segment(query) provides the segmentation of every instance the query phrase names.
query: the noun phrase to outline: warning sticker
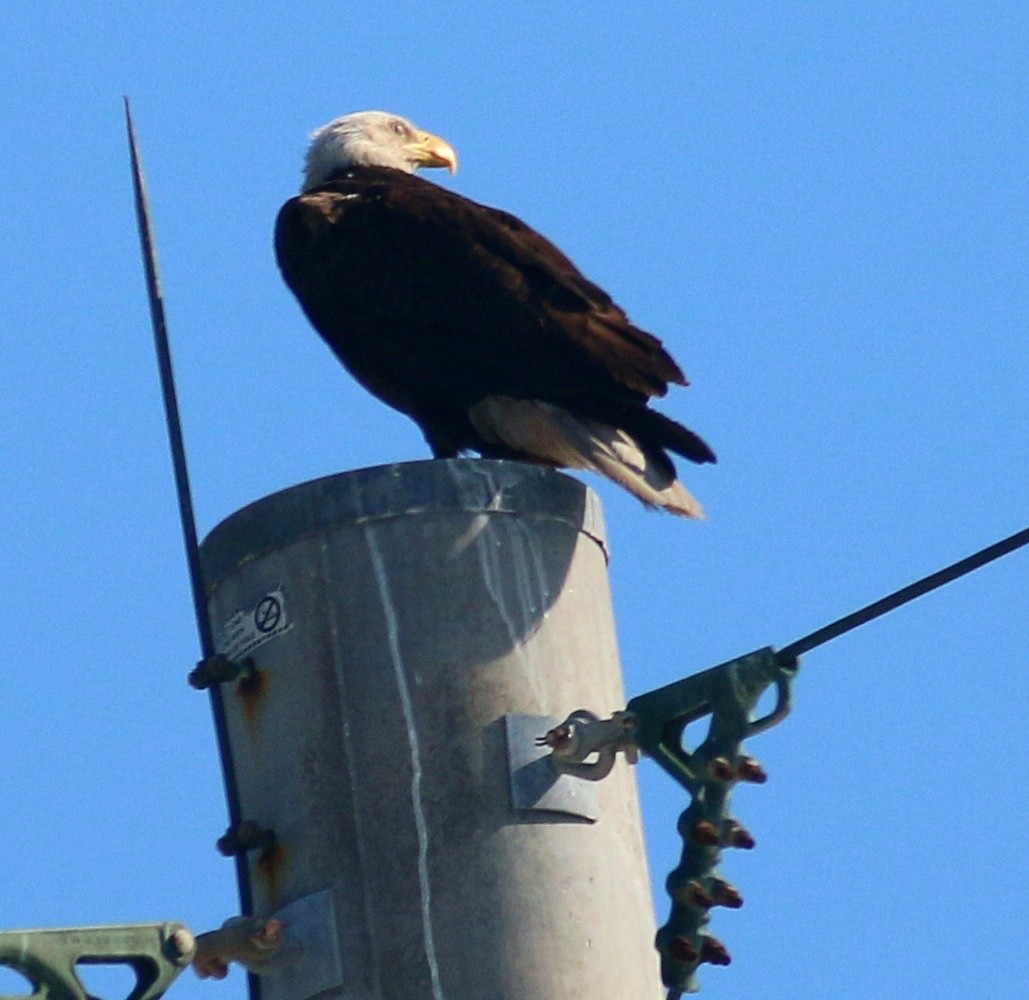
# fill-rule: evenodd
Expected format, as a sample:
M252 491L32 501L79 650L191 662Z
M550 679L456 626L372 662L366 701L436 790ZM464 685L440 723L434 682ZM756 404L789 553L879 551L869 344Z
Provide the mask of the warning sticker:
M236 612L223 624L217 643L220 652L232 660L240 659L272 638L282 634L293 627L287 614L284 594L281 588L264 594L254 606Z

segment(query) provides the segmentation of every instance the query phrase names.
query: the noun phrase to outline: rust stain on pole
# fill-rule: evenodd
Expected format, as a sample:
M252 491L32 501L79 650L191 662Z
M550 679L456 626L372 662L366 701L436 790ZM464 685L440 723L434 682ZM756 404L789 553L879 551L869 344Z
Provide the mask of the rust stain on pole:
M287 852L280 843L276 842L261 849L258 856L256 866L260 878L268 893L273 909L277 909L281 904L281 886L287 864Z
M265 698L269 681L267 672L258 667L241 678L236 685L236 693L251 729L252 735L256 736L261 708Z

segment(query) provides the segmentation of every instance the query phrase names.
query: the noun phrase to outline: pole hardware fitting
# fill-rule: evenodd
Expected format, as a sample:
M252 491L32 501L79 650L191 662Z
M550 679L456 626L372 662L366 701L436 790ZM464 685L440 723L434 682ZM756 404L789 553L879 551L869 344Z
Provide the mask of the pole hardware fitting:
M245 820L228 828L225 834L217 840L216 847L219 853L226 857L238 856L256 850L273 847L276 841L274 831L269 828L263 828L254 821Z
M728 965L732 959L725 945L706 931L714 907L740 908L744 897L716 870L723 849L751 849L756 839L730 812L730 795L738 783L764 784L768 776L757 760L743 751L743 740L770 728L785 718L792 705L792 682L800 666L796 656L767 647L632 699L625 710L633 719L633 736L638 749L653 759L690 794L691 802L676 825L683 842L682 858L665 883L672 903L669 918L657 933L655 942L661 958L661 973L669 1000L700 988L695 974L701 964ZM694 749L684 745L687 726L709 718L706 736ZM775 704L768 713L753 719L757 704L768 689L775 689Z
M265 975L279 971L298 959L303 947L288 935L283 921L275 917L266 919L238 916L226 920L221 928L197 936L195 954L192 960L193 969L200 978L225 979L232 961L258 975Z
M196 951L196 941L186 926L177 922L151 924L94 926L0 932L0 964L20 973L31 984L32 994L18 996L17 1000L96 1000L78 977L76 967L82 965L125 965L136 975L136 981L126 1000L158 1000L193 958ZM4 994L1 1000L15 1000Z
M609 774L619 751L635 764L641 752L654 759L692 798L676 825L684 846L679 866L670 873L666 885L672 904L668 921L658 930L655 943L661 958L661 974L670 1000L700 989L695 975L700 964L729 965L732 959L725 945L705 931L713 907L738 908L744 904L740 892L721 877L716 867L724 848L753 850L756 838L729 812L731 791L739 783L765 784L768 776L758 761L743 751L743 740L771 728L786 717L792 706L792 682L799 668L799 659L790 648L779 654L769 646L630 700L626 709L605 719L581 709L537 739L535 744L550 748L550 762L556 771L595 781ZM693 750L683 742L688 725L710 718L706 738ZM775 688L775 704L766 715L752 718L758 703L769 688Z
M321 995L331 990L339 991L344 985L337 917L331 889L324 889L296 899L266 917L232 917L217 930L197 936L193 968L200 978L224 979L233 961L259 976L273 977L283 972L286 976L272 988L276 995L287 995L300 1000Z
M253 677L256 670L256 663L250 656L238 662L222 654L215 654L199 661L197 665L188 675L188 682L195 690L204 690L216 685Z
M550 761L557 772L592 781L598 781L606 777L612 770L618 753L623 751L630 765L638 762L639 752L635 742L635 720L632 713L624 711L616 712L608 719L603 719L588 710L577 710L558 726L553 728L536 740L536 746L548 746L551 751Z

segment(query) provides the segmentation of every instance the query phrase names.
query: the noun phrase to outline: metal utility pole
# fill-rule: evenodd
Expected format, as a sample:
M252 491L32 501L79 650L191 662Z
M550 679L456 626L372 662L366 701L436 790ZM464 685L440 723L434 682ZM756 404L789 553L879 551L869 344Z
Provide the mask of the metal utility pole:
M307 996L471 1000L487 996L520 1000L588 989L644 999L658 994L652 911L634 779L623 762L603 785L556 772L538 740L575 704L614 710L624 704L608 590L603 526L596 497L580 483L546 470L498 462L429 462L355 472L295 487L241 510L215 529L198 552L145 188L126 100L136 203L179 502L203 657L191 680L210 691L232 825L219 846L236 857L243 912L252 918L199 938L196 965L201 974L221 975L234 957L258 972L265 1000L306 1000Z
M304 951L270 964L261 980L264 1000L304 1000L310 996L405 1000L538 1000L542 997L606 995L643 1000L660 996L651 899L634 776L622 760L602 784L556 773L537 742L575 704L613 710L625 705L606 574L607 554L599 502L585 485L552 471L513 463L454 460L365 469L304 484L259 501L228 518L201 545L201 556L215 647L233 662L253 660L244 676L224 685L225 714L244 826L229 846L247 849L255 915L278 918Z

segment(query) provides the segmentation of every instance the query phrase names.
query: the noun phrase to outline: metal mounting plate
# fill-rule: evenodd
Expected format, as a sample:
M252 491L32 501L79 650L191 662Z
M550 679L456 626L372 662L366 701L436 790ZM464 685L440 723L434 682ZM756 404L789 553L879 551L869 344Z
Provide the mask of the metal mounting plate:
M552 767L550 747L536 745L536 739L562 723L562 719L552 716L509 714L504 716L512 803L515 809L561 813L593 822L599 818L599 804L596 783L566 774L560 774Z
M335 907L331 890L326 889L300 898L280 908L274 916L283 922L288 940L298 942L302 949L296 960L279 969L273 968L267 975L282 979L283 987L276 990L276 995L290 996L295 1000L305 1000L325 991L342 987L343 981Z

